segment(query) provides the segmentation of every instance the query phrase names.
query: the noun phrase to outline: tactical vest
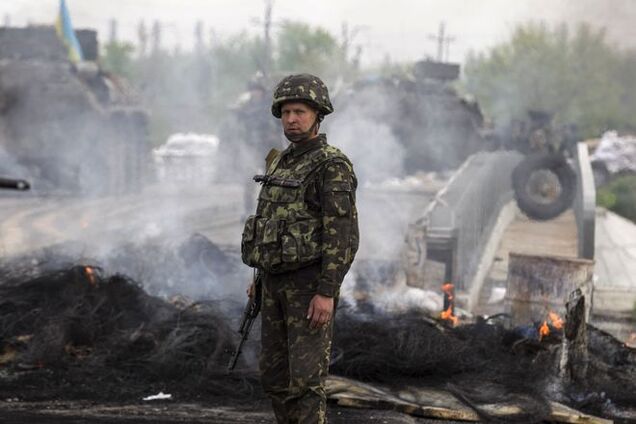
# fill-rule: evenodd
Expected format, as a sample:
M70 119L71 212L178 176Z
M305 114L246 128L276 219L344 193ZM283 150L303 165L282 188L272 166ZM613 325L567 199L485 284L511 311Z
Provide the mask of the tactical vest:
M279 167L282 155L278 155L272 162L264 176L258 176L254 179L263 183L258 200L257 213L248 217L242 235L241 247L242 259L245 264L272 273L279 273L298 269L320 259L322 246L321 240L322 222L320 212L309 209L304 199L308 185L315 173L329 162L338 161L349 162L345 155L333 146L325 145L307 153L299 163L288 169Z

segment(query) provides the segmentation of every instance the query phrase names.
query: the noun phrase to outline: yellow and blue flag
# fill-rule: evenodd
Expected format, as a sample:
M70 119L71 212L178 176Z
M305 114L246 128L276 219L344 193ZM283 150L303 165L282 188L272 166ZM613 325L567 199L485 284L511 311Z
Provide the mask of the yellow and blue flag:
M65 45L68 51L68 55L71 62L76 63L83 60L83 56L80 44L73 29L69 12L65 0L60 0L60 7L55 27L58 35Z

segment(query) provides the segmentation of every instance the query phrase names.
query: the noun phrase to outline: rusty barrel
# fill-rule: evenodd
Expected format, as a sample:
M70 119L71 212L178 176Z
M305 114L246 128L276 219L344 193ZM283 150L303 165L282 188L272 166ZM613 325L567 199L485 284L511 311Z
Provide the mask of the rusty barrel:
M586 298L586 317L589 318L593 281L594 261L586 259L552 256L530 255L511 252L508 269L507 288L505 300L506 310L512 317L512 325L524 325L536 321L544 320L548 312L553 311L561 316L565 316L565 304L571 292L579 287Z

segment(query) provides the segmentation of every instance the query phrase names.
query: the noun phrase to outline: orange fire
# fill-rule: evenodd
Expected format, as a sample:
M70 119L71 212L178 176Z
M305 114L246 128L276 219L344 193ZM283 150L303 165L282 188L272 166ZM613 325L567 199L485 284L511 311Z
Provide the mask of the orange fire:
M454 314L454 285L451 283L446 283L441 286L444 296L444 306L445 310L440 313L440 318L451 322L454 327L458 324L459 320Z
M543 322L539 329L539 341L550 334L550 325L551 325L554 329L559 330L563 329L564 323L563 319L555 312L549 311L548 316L550 322L549 326L547 320Z
M452 302L454 299L454 285L451 283L446 283L442 285L442 290L447 296L449 302Z
M564 322L561 317L557 314L553 312L549 312L549 314L548 315L552 323L552 326L557 329L562 329L564 324Z
M89 282L92 286L96 286L96 281L94 271L91 267L87 266L84 269Z
M453 312L452 307L449 307L449 308L442 312L441 311L440 317L441 319L451 321L453 326L456 326L459 322L459 318L453 314Z
M550 330L546 320L545 320L539 329L539 340L543 340L542 339L550 334Z
M631 333L626 342L626 345L629 347L636 348L636 332L632 332L634 333Z

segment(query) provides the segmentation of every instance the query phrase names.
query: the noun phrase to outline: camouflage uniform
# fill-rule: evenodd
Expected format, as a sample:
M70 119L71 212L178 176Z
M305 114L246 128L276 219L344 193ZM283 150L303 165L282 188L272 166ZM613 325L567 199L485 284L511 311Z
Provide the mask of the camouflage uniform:
M291 145L271 162L267 170L267 177L261 190L256 213L248 218L242 237L242 256L245 263L259 269L263 286L262 325L261 378L265 390L272 400L273 409L279 423L325 423L326 401L323 383L328 371L333 323L333 317L326 326L311 329L307 317L309 304L316 293L333 298L336 305L340 285L353 260L358 247L358 230L355 194L357 183L351 162L335 147L328 145L324 133L314 139Z

